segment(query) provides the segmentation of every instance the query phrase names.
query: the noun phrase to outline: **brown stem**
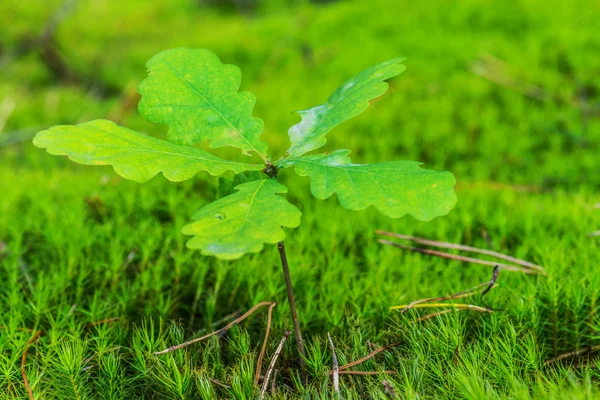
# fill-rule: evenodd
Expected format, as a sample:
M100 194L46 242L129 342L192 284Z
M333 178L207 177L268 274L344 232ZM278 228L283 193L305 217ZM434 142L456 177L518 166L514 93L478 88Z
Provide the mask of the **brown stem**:
M297 347L300 354L300 362L303 377L305 377L306 364L305 357L306 359L306 354L296 310L295 300L287 258L283 240L277 244L280 255L287 292L288 302L290 307L293 324L296 340Z

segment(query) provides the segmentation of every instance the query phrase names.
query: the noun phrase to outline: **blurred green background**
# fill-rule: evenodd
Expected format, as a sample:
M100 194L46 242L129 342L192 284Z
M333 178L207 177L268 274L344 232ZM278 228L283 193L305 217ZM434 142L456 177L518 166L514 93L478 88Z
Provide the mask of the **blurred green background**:
M27 397L20 378L20 357L31 334L20 329L45 330L28 369L35 393L45 398L124 398L192 398L202 395L206 376L220 379L235 388L234 380L255 357L264 322L264 315L231 336L253 338L249 359L212 359L209 367L193 352L156 361L149 351L188 337L238 309L247 309L260 300L277 300L272 347L290 323L275 249L234 262L219 262L186 250L180 230L195 210L215 198L218 179L201 175L188 182L171 184L159 176L143 186L122 180L108 168L83 167L33 147L30 138L45 127L105 118L152 135L163 136L167 127L147 123L137 114L137 85L146 75L144 63L158 51L179 46L206 48L242 69L242 90L252 91L258 97L254 115L265 120L264 139L277 159L289 146L286 130L300 119L293 111L321 104L342 82L369 66L394 57L406 57L407 71L391 82L388 94L371 102L369 110L330 132L325 150L351 148L354 162L365 163L402 159L421 160L428 169L452 171L457 177L458 206L450 215L428 223L387 219L371 210L355 213L340 209L335 197L323 202L310 198L306 179L283 175L290 188L289 199L303 211L303 225L290 233L287 245L302 323L310 344L323 350L323 369L331 362L324 336L329 330L337 338L340 356L354 359L366 354L365 340L406 341L404 345L370 368L402 370L400 379L390 381L402 397L526 398L594 396L599 373L593 369L543 369L543 360L598 343L600 285L598 239L587 235L599 229L600 147L600 2L586 0L440 1L144 0L1 0L0 7L0 322L4 329L0 338L0 393L9 399ZM463 315L432 323L418 333L409 319L388 313L389 305L454 292L489 279L490 270L406 253L377 244L374 230L379 228L469 244L519 256L547 267L547 278L504 273L494 295L506 311L477 319ZM387 396L379 378L356 378L343 381L346 398ZM214 391L222 398L251 398L252 387ZM90 333L85 324L115 315L122 321ZM306 396L327 396L327 379L322 377ZM242 160L239 151L218 149L218 154ZM122 346L120 351L107 354L106 349ZM179 373L189 385L176 383ZM282 372L281 384L292 379ZM139 337L157 335L146 343Z

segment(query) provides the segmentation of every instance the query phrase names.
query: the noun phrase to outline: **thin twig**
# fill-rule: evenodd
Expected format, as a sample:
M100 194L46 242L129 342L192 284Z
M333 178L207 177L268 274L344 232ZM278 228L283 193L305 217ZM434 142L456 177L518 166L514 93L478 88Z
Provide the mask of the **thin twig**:
M600 230L592 232L591 231L588 235L588 237L595 237L600 236Z
M469 257L466 257L438 251L407 246L387 240L379 239L378 242L407 250L440 257L459 261L472 263L489 266L498 266L503 269L528 274L541 274L545 275L545 272L543 272L533 269L494 262L481 260Z
M271 374L276 364L278 358L281 352L286 341L291 333L292 331L286 330L277 348L276 349L270 364L264 378L261 390L260 397L261 399L264 398L269 382Z
M30 400L34 400L33 392L30 387L25 368L26 364L27 354L30 346L42 336L44 332L40 330L31 338L29 340L26 344L22 357L21 362L21 371L24 383L28 396Z
M155 355L160 355L168 353L182 348L201 341L213 336L219 334L228 330L235 325L245 319L253 313L259 308L267 305L271 305L273 302L260 302L254 306L244 314L224 327L218 330L211 333L195 339L186 342L178 345L176 345L161 351L152 353Z
M333 382L334 390L338 397L340 396L339 372L339 366L336 354L335 353L335 348L331 337L329 333L329 331L327 335L329 341L332 353L333 371L332 370Z
M267 322L267 326L265 335L263 343L258 358L256 366L254 382L255 385L258 385L261 371L262 363L266 349L270 331L271 326L272 314L273 308L277 305L274 301L269 307L268 311Z
M373 357L379 353L389 349L392 348L396 347L402 344L404 342L400 342L381 347L378 348L367 355L355 361L349 363L340 367L339 368L340 371L353 367L362 363Z
M583 348L583 349L562 354L558 356L548 360L544 362L545 366L549 365L566 358L574 357L579 356L583 354L596 352L596 351L600 350L600 345L596 345L598 346L591 346Z
M380 235L392 237L411 241L422 244L438 247L458 250L486 255L514 263L528 268L535 269L545 274L544 268L540 266L527 261L490 250L481 249L470 246L439 241L424 238L405 235L379 230L375 232Z

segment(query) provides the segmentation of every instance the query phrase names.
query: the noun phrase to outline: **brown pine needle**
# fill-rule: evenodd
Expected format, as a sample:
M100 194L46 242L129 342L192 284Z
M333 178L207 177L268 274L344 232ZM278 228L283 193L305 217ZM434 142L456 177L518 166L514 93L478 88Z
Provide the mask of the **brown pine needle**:
M544 362L544 366L550 365L556 362L564 359L567 358L579 356L583 354L596 352L596 351L600 350L600 345L596 345L598 346L589 346L577 351L573 351L559 355L559 356L555 357Z
M390 308L391 310L396 309L401 309L400 313L403 313L409 309L413 308L420 304L441 301L463 298L472 296L480 292L482 299L492 288L496 287L496 283L499 273L499 268L497 265L493 271L490 281L482 283L476 286L454 294L435 298L427 298L414 301L407 305L403 306L395 306ZM489 306L488 309L492 310Z
M30 400L34 400L33 392L30 387L25 368L26 364L27 354L30 346L42 336L44 332L40 330L31 338L29 340L26 344L25 350L24 350L21 361L21 371L24 383L28 396Z
M260 395L260 399L264 398L269 382L271 374L276 364L277 360L279 356L282 351L283 347L291 332L290 330L286 330L277 348L276 349L270 364L264 378L262 386Z
M471 246L433 240L390 232L379 230L375 232L381 235L412 241L418 243L436 247L460 250L463 251L476 253L490 256L514 263L528 268L535 269L545 274L544 268L536 264L500 253L488 250L476 248Z
M190 345L204 340L215 335L217 335L228 330L235 325L245 319L253 313L259 308L264 306L274 304L271 302L260 302L254 306L249 310L241 316L224 327L220 329L209 334L203 336L199 338L194 339L181 344L173 346L164 350L152 353L155 355L159 355L166 354L179 349L186 347Z
M449 307L459 309L465 309L478 311L483 312L491 313L493 311L486 308L474 305L469 304L443 303L426 303L420 304L413 306L413 308L432 308ZM400 305L389 308L392 309L404 309L407 305Z
M209 381L216 385L226 389L230 389L231 387L223 382L213 378L209 377L208 376Z
M436 301L440 301L456 299L468 297L475 295L475 294L483 292L486 289L475 290L477 291L470 291L481 286L488 285L488 283L484 283L466 291L451 295L435 298L427 298L414 301L407 305L396 306L390 307L390 310L401 309L401 314L412 308L419 308L417 306L423 303L427 303ZM494 285L491 287L495 287L498 285Z
M359 371L349 370L345 370L343 371L339 371L340 375L344 374L345 375L373 375L386 374L388 375L395 374L398 372L389 370L383 371Z
M396 347L402 344L402 342L398 342L393 344L381 347L378 348L367 355L355 361L349 363L338 368L341 372L342 371L360 364L369 359L373 357L379 353L389 349L392 348Z
M524 273L527 274L544 274L546 273L539 270L500 263L476 259L471 257L466 257L438 251L407 246L387 240L379 239L378 242L407 250L449 259L465 262L489 266L497 266L505 270Z
M335 353L335 348L331 337L329 333L329 331L327 335L329 341L332 353L333 371L332 370L333 382L334 390L338 397L339 397L340 393L339 372L339 366L336 354Z
M261 371L262 363L266 349L270 331L272 318L272 313L273 309L276 305L276 302L272 302L269 307L268 311L267 322L267 326L265 335L263 343L258 358L255 371L254 384L258 386Z

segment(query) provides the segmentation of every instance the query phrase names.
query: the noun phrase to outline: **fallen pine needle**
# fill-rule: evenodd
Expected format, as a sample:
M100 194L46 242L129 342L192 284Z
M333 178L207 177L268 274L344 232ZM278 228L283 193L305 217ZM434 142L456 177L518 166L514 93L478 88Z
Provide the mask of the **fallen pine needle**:
M31 338L29 340L26 344L26 346L22 356L21 363L21 371L24 383L28 396L30 400L34 400L33 392L30 387L25 368L26 364L27 354L30 346L42 336L44 332L40 330Z
M499 275L499 268L497 265L493 270L490 281L482 283L476 286L454 294L435 298L427 298L414 301L407 305L395 306L389 309L401 309L400 313L403 313L409 309L414 308L427 308L422 304L450 300L472 296L478 293L481 293L481 301L483 301L483 297L492 289L497 286L495 285ZM492 307L486 306L487 310L493 311Z
M270 364L264 378L261 390L260 397L261 399L264 398L269 382L271 374L276 364L277 360L279 356L282 351L283 347L291 332L290 330L286 330L277 348L276 349Z
M417 304L411 308L432 308L449 307L457 309L473 310L476 311L491 313L492 310L482 307L474 305L469 304L443 303L425 303L421 304ZM409 305L399 305L397 306L390 307L390 310L404 309Z
M231 387L228 385L216 379L209 377L208 376L209 381L216 385L226 389L230 389Z
M459 261L483 265L490 266L496 266L509 271L519 272L527 274L545 274L545 272L533 269L495 262L482 260L470 257L466 257L440 251L407 246L387 240L379 239L378 242L411 251Z
M381 347L373 351L367 355L355 361L349 363L340 367L339 368L340 371L356 366L373 357L379 353L391 348L399 346L403 342L399 342L393 344Z
M110 323L120 320L119 319L118 317L111 317L113 318L108 318L93 322L89 323L87 323L84 327L86 328L96 326L101 324Z
M550 365L558 361L568 358L582 355L583 354L587 354L595 352L599 350L600 350L600 345L596 345L598 346L589 346L577 351L573 351L566 353L560 355L544 362L544 366Z
M155 355L159 355L166 354L171 352L188 346L206 339L215 335L217 335L228 330L235 325L245 319L253 313L259 308L264 306L274 304L271 302L260 302L254 306L249 310L241 316L224 327L220 329L209 334L203 336L199 338L194 339L181 344L173 346L164 350L152 353Z
M383 371L361 371L345 370L343 371L339 371L340 375L344 374L345 375L373 375L386 374L388 375L395 374L398 372L389 370Z
M427 320L433 318L437 316L446 314L454 312L467 311L467 309L455 309L447 310L449 309L445 310L444 310L425 315L415 320L415 322L419 322Z
M261 371L262 363L266 349L267 344L271 326L273 308L276 306L276 302L274 302L269 306L268 313L267 322L267 326L265 335L263 343L257 361L254 380L254 384L258 386Z
M458 250L486 255L514 263L528 268L535 269L545 274L544 268L536 264L500 253L488 250L476 248L471 246L433 240L413 236L405 235L379 230L375 232L380 235L392 237L432 246Z

